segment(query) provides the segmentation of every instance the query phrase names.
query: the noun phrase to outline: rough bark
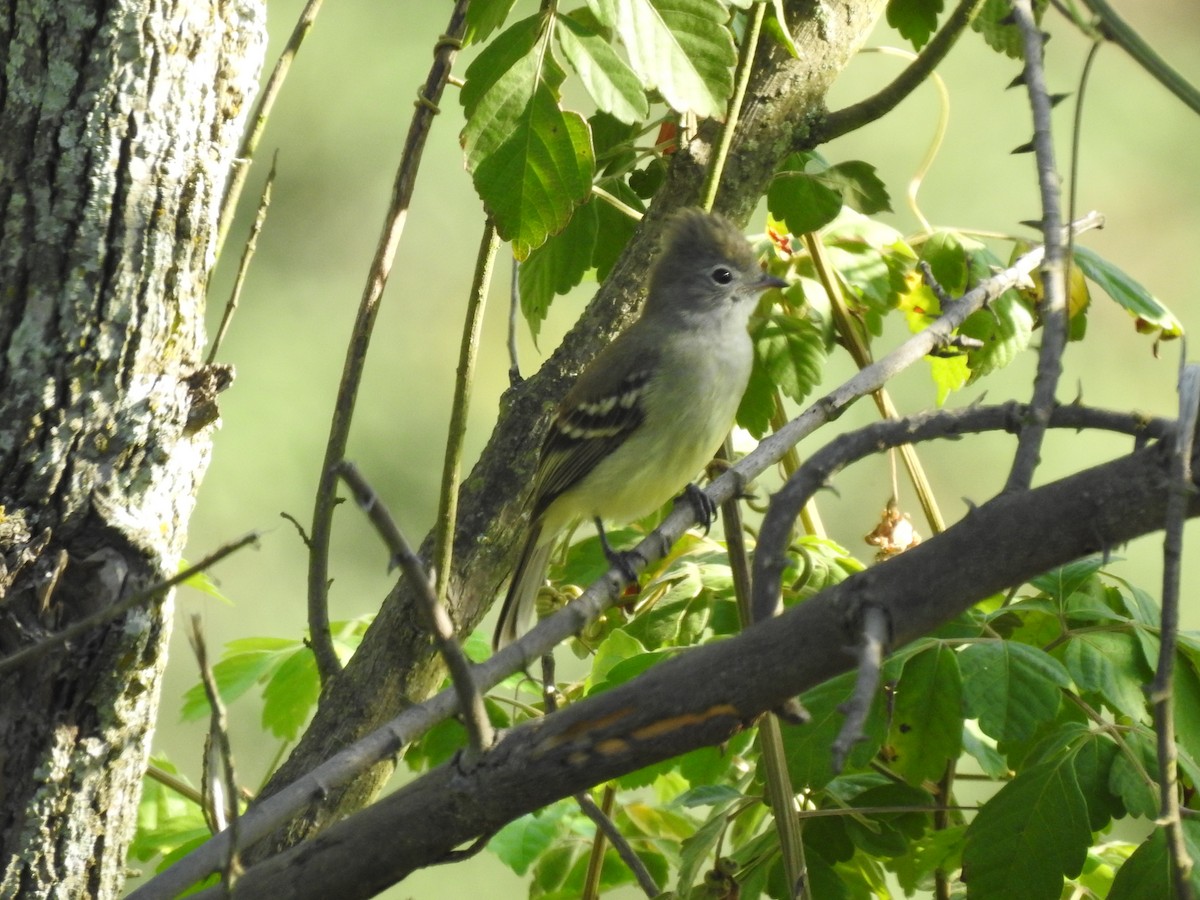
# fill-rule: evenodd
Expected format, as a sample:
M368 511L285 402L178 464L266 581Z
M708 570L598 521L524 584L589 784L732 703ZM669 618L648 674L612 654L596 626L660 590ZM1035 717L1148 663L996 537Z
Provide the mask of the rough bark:
M0 658L175 572L195 494L209 458L213 409L204 401L211 371L201 366L204 296L221 198L265 49L265 6L258 0L123 0L0 0L0 505ZM113 897L120 891L157 704L169 625L169 600L133 612L0 676L0 897Z
M450 583L452 613L461 633L468 633L482 618L511 567L519 535L522 487L528 484L541 428L573 376L632 313L663 217L679 206L697 203L718 126L710 122L692 142L674 155L666 185L602 289L554 354L535 375L505 395L498 424L478 464L464 483L454 545L455 561ZM800 143L810 123L824 114L824 97L834 80L866 38L884 7L882 0L813 3L808 0L787 3L789 21L803 52L794 60L778 45L764 46L758 59L716 207L744 222L780 159ZM420 624L415 595L401 582L388 596L358 651L344 670L326 686L316 716L294 752L263 792L268 795L385 722L408 704L426 697L441 677L441 667ZM369 802L390 775L391 766L382 765L344 791L330 792L309 814L255 852L259 855L304 839L333 820Z

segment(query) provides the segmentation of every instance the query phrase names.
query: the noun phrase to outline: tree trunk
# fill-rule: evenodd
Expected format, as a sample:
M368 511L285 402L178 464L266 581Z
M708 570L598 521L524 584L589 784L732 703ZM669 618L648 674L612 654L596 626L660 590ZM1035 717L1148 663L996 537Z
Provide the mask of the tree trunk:
M175 573L195 495L209 457L214 409L205 390L214 371L202 366L204 296L223 191L265 48L265 9L260 0L122 0L0 0L0 463L0 659ZM170 599L135 610L14 668L0 668L0 897L113 897L120 891L155 716L169 630Z

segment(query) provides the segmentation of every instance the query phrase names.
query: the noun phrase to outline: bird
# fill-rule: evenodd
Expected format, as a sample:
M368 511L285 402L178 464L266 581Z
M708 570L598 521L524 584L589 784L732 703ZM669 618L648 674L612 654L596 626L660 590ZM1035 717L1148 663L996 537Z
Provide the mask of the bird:
M583 370L557 408L540 451L528 504L529 521L493 638L494 651L514 642L529 626L555 541L562 531L587 517L595 521L609 562L622 564L605 539L603 521L628 522L649 514L684 489L698 499L705 496L690 481L709 462L731 429L753 365L753 344L747 328L761 292L787 283L763 271L746 236L725 216L687 207L672 214L665 226L661 250L650 270L646 299L640 317L609 344ZM701 502L697 512L711 522L712 506Z

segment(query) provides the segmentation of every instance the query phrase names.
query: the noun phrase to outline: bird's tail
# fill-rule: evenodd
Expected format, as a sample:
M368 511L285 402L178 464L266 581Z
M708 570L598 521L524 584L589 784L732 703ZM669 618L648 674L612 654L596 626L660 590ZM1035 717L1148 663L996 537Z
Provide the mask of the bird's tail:
M554 544L553 540L539 544L542 528L541 521L532 523L529 529L508 590L493 637L493 651L497 651L518 639L529 627L533 617L537 594L545 578L550 553Z

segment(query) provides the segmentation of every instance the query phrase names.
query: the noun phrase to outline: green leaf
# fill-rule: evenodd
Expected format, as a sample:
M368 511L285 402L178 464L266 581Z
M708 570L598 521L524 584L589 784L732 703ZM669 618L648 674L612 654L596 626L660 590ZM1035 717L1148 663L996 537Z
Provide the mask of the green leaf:
M984 805L967 829L963 858L963 875L972 897L1020 897L1024 900L1057 900L1061 893L1064 877L1076 877L1082 870L1091 841L1087 806L1070 759L1060 758L1023 771Z
M1088 731L1069 756L1075 771L1077 781L1088 806L1090 830L1096 833L1106 827L1111 820L1125 815L1124 805L1110 792L1109 785L1112 765L1120 751L1115 742L1109 735Z
M620 57L605 38L572 16L559 16L556 20L555 33L564 56L578 75L583 85L599 109L628 124L641 121L649 113L649 104L637 76Z
M1175 726L1177 742L1194 758L1200 759L1200 680L1194 663L1190 656L1182 652L1177 654L1173 687L1173 702L1175 714Z
M1144 287L1124 272L1088 248L1076 247L1074 251L1075 262L1089 279L1098 285L1114 300L1138 320L1138 329L1143 331L1158 330L1163 338L1176 338L1183 334L1183 326L1173 313Z
M614 29L625 46L633 69L640 77L644 88L656 89L672 108L681 112L693 112L700 117L723 117L732 88L732 68L736 60L736 50L732 36L725 24L729 17L728 10L717 0L589 0L588 6L605 25Z
M1011 24L1011 0L987 0L971 21L972 28L981 34L992 48L1016 59L1023 58L1023 44L1019 30L1015 24ZM1049 0L1033 0L1034 21L1039 22Z
M771 4L767 11L764 26L767 33L782 46L783 46L794 59L798 59L800 55L799 49L795 43L787 23L783 0L771 0Z
M912 785L919 785L925 780L936 781L942 777L949 762L959 756L962 748L963 714L962 682L955 651L938 642L906 660L896 688L895 700L887 742L891 753L891 768Z
M518 276L521 310L536 341L554 296L566 293L580 283L591 265L598 229L597 202L590 201L577 208L564 229L530 252L526 260L519 265Z
M922 243L920 250L920 259L928 264L937 285L950 296L958 296L965 292L967 284L968 270L966 251L959 235L955 232L944 230L938 230ZM938 302L934 298L928 306L935 307Z
M837 677L807 692L801 697L801 701L812 716L812 720L801 728L786 728L783 733L788 771L797 790L823 788L833 777L831 747L844 723L844 715L838 708L852 695L855 673L850 672ZM883 740L885 727L881 696L877 694L864 729L864 739L855 745L847 762L847 768L862 766L875 755Z
M486 0L485 2L472 3L468 6L464 39L464 45L477 44L487 39L490 34L501 26L517 0Z
M913 842L908 853L889 862L889 867L896 873L898 881L906 896L912 896L931 879L938 870L952 875L961 865L961 856L965 838L966 826L953 826L945 829L932 831Z
M943 0L889 0L887 11L887 20L889 25L898 31L900 35L911 42L916 50L920 50L936 29L938 16L943 10Z
M1040 649L1009 641L988 641L967 646L959 656L966 705L972 717L978 718L981 731L998 740L1021 741L1030 738L1040 724L1053 719L1060 706L1059 688L1070 685L1069 674L1060 662Z
M1118 872L1107 900L1158 900L1175 896L1171 878L1171 872L1165 832L1162 828L1157 828L1130 857ZM1184 818L1182 825L1185 846L1188 856L1193 860L1200 859L1200 823L1191 818ZM1200 866L1192 868L1189 881L1193 895L1200 895Z
M488 842L488 849L517 874L522 875L551 847L562 830L562 817L567 808L568 801L561 802L536 813L525 815L503 826Z
M1063 660L1077 686L1083 691L1099 694L1111 708L1137 722L1149 720L1149 712L1143 687L1153 674L1143 668L1140 649L1133 634L1108 631L1089 631L1073 635L1065 648Z
M181 583L217 600L229 606L234 606L233 602L221 593L216 584L206 572L196 572ZM185 560L181 560L177 571L181 572L189 567L189 563Z
M550 89L543 84L537 91L505 141L490 154L481 158L473 171L473 179L478 192L495 219L499 235L512 243L514 256L522 260L549 236L563 229L571 218L574 207L589 194L594 163L587 124L580 115L560 109Z
M1118 797L1131 815L1152 819L1158 814L1158 794L1157 783L1153 780L1157 771L1155 743L1147 732L1140 730L1126 733L1125 743L1132 753L1133 760L1125 753L1118 754L1114 759L1110 770L1108 783L1110 791Z
M764 408L769 402L770 408L765 412L768 422L774 405L773 395L776 388L786 396L801 403L820 382L826 357L825 339L821 326L805 316L791 316L783 314L772 314L757 321L752 332L755 348L754 368L758 370L755 384L770 385L770 397L761 401ZM757 425L762 424L760 414L745 416ZM760 438L765 429L749 429Z
M825 184L839 193L844 204L866 215L872 215L882 212L891 212L890 200L885 184L876 173L876 167L863 161L853 160L834 165L816 176Z
M285 660L303 646L300 642L291 639L261 637L233 640L226 645L222 658L213 667L213 673L222 702L229 704L245 693L256 683L274 673ZM203 685L198 683L185 692L181 717L183 721L190 721L209 716L210 709Z
M265 686L263 694L264 702L262 714L262 725L276 736L287 741L294 741L304 725L320 694L320 683L313 654L307 647L301 647L285 660L277 669Z
M682 896L689 896L688 892L694 884L702 869L708 865L711 854L725 832L728 825L725 809L721 806L714 809L706 822L691 836L683 840L680 845L680 858L676 891Z
M772 216L785 223L789 232L796 235L818 231L836 218L843 205L841 193L824 183L819 176L807 174L801 171L787 171L778 173L772 180L767 193L768 208Z
M597 202L598 232L592 263L596 270L596 279L601 282L606 279L633 234L637 224L630 216L606 202ZM645 212L645 205L633 190L622 181L611 179L602 182L601 186L625 204L640 212Z
M1100 556L1090 556L1073 562L1031 579L1030 583L1044 593L1050 595L1061 608L1067 597L1081 589L1085 582L1093 578L1102 569L1103 561Z
M588 126L579 115L561 110L556 93L564 75L544 48L546 19L540 14L517 22L489 44L469 68L461 95L467 122L461 137L468 167L477 191L494 217L501 237L512 242L514 255L522 260L549 235L562 230L570 219L573 209L590 191L594 163Z
M973 732L970 727L964 725L962 740L963 750L976 760L984 774L995 780L1004 779L1009 773L1009 768L1002 754L996 749Z

